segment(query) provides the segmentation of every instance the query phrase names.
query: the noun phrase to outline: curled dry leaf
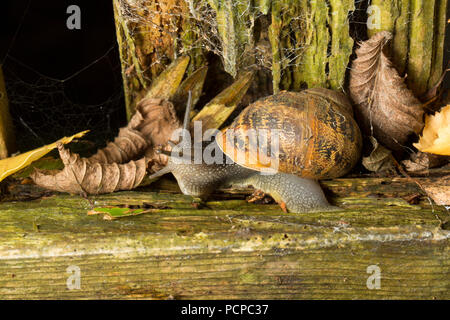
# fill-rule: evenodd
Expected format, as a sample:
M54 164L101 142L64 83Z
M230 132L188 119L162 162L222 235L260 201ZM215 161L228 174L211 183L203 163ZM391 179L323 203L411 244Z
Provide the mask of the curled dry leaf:
M149 167L149 172L156 172L163 168L167 163L167 156L156 152L156 148L160 146L166 146L174 131L182 126L176 114L173 104L165 100L161 100L152 98L147 98L140 101L137 107L137 109L142 111L145 121L140 125L138 129L143 135L149 144L149 145L145 151L145 155L147 158L152 160ZM154 101L158 101L156 105Z
M142 181L148 168L152 173L158 171L166 165L167 157L162 153L155 152L160 149L168 151L170 147L169 140L176 129L181 128L174 105L166 99L174 100L180 106L190 93L194 102L200 97L207 70L206 66L198 70L181 82L190 58L185 57L176 60L158 77L144 99L137 104L135 113L127 126L121 129L115 140L89 158L81 158L77 155L71 153L60 146L59 151L65 167L62 171L52 173L37 171L33 173L32 177L36 184L52 190L71 193L92 194L107 193L122 190L129 190L137 187ZM223 123L248 89L252 78L252 73L248 72L224 91L214 100L214 107L207 110L215 109L220 116L199 112L200 116L206 114L211 119L212 127L218 127ZM220 112L223 108L226 115Z
M166 144L172 132L180 126L172 104L166 100L150 98L145 98L138 104L137 111L126 127L120 129L118 136L104 148L89 158L81 158L76 154L72 154L61 145L57 147L65 166L63 170L55 173L36 170L31 177L37 185L56 191L62 192L86 194L99 194L122 190L130 190L137 187L143 180L148 164L152 171L157 171L166 164L167 160L164 155L155 154L155 147Z
M444 156L436 155L418 151L420 152L414 153L411 155L410 159L402 161L402 163L408 172L428 172L428 170L443 165L448 162L450 158Z
M433 153L434 154L450 156L450 105L448 105L439 112L434 115L430 116L426 116L425 125L422 135L419 141L420 142L413 145L419 150L423 152Z
M393 169L394 165L392 156L391 151L387 149L379 143L375 138L371 136L370 139L373 146L373 150L368 157L363 157L362 162L363 166L368 170L374 172L380 172L389 170Z
M85 158L80 158L78 154L73 154L60 143L58 146L59 153L64 165L64 169L54 174L47 174L37 169L30 175L36 184L51 190L76 194L97 194L108 193L120 190L130 190L137 187L145 176L148 160L144 157L136 161L131 161L125 164L93 162Z
M151 153L155 146L166 144L172 132L181 125L177 117L172 103L165 100L154 98L145 98L138 103L135 113L126 127L120 129L118 136L103 149L97 151L97 153L89 158L90 162L109 163L125 163Z
M392 37L391 33L383 31L362 43L356 51L357 57L352 64L349 87L350 95L356 105L355 114L360 127L366 135L373 136L382 144L392 150L401 150L411 134L419 134L423 127L423 109L420 102L405 85L404 80L398 73L384 52L384 48Z
M167 162L166 156L155 153L156 147L167 145L173 131L181 126L172 103L167 101L177 93L182 98L186 90L193 90L199 96L206 74L207 67L187 79L185 84L179 88L189 62L189 57L185 56L177 59L156 79L144 98L137 104L135 113L126 127L122 128L115 140L89 158L82 158L64 149L61 144L58 148L65 167L59 172L49 172L35 171L31 176L36 184L52 190L71 193L94 194L107 193L120 190L129 190L138 186L144 178L148 165L151 164L151 171L159 171Z

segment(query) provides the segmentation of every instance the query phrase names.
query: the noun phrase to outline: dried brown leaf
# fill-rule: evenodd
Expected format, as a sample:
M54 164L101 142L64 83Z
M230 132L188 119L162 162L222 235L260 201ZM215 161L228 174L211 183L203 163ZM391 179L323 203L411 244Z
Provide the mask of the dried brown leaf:
M82 194L97 194L108 193L121 190L130 190L135 188L143 181L148 165L151 165L151 171L155 172L165 165L167 161L166 157L155 152L156 147L167 143L173 131L181 126L177 118L172 104L166 100L151 98L145 98L138 103L136 113L132 118L127 126L121 129L118 136L104 148L89 158L81 158L76 154L72 154L61 145L58 146L60 156L65 166L63 170L55 173L36 170L31 176L36 184L54 191Z
M402 161L402 163L408 172L427 172L429 169L441 166L449 161L449 157L441 156L423 152L418 152L411 155L410 159Z
M192 105L195 106L200 98L203 92L203 88L206 77L209 67L205 66L200 68L187 77L180 85L177 90L175 94L169 99L174 105L177 112L184 113L186 103L188 99L189 92L191 92Z
M438 93L445 78L447 72L450 71L450 69L448 69L449 64L450 66L450 61L447 65L447 69L443 71L443 72L440 78L435 85L426 92L421 99L423 101L430 101L434 99L438 96Z
M380 172L389 170L393 168L394 166L392 155L390 150L386 149L385 147L378 143L378 142L374 137L370 137L371 142L373 146L373 150L368 157L363 157L362 162L363 166L368 170L374 172Z
M356 105L355 114L359 124L364 133L369 136L373 135L379 142L392 150L401 150L411 134L419 134L423 127L423 109L420 102L406 86L404 79L398 73L384 52L385 45L393 38L391 33L383 31L362 43L356 51L357 57L352 64L349 87L350 95Z
M90 162L107 163L124 163L141 158L144 155L152 155L155 147L167 143L173 131L181 126L174 109L173 105L168 101L155 98L145 98L140 101L136 107L136 112L126 127L120 129L118 136L103 149L97 151L97 153L89 158Z
M99 194L108 193L120 190L130 190L136 188L145 176L147 164L149 160L144 157L136 161L131 161L125 164L93 162L85 158L80 158L78 154L73 154L60 143L57 148L64 165L64 169L55 174L48 174L39 170L35 170L31 175L31 177L37 185L59 192L66 192L76 194Z

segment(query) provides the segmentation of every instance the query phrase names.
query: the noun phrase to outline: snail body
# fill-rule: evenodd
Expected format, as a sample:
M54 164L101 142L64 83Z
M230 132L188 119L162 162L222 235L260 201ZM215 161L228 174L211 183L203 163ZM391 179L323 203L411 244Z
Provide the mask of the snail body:
M170 172L174 175L183 193L196 197L205 198L216 189L230 186L241 187L250 185L270 195L280 204L284 203L287 209L292 212L305 212L337 209L328 203L317 181L319 179L336 178L349 172L359 159L362 145L361 133L352 115L352 108L345 95L326 89L310 89L299 92L282 92L259 100L245 108L227 129L217 135L214 142L223 153L224 162L211 164L174 161L173 157L169 158L167 166L159 172L155 173L151 178ZM276 140L276 154L260 145L260 141L248 137L248 131L270 133L277 132L276 139L271 135L265 135L271 145ZM177 147L182 147L189 141L182 141ZM186 116L184 125L186 129L189 124Z

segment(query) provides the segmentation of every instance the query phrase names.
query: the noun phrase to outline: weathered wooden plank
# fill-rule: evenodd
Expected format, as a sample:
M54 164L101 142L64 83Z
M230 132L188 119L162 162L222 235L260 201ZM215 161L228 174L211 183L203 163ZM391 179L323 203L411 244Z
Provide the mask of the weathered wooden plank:
M442 246L431 246L426 242L419 241L412 243L366 243L361 246L334 246L309 250L295 251L287 249L273 250L266 252L234 252L230 250L221 253L199 254L184 253L180 250L171 256L137 254L133 256L129 255L73 255L69 257L53 257L42 260L34 259L10 260L1 267L0 291L3 298L128 298L178 299L191 298L197 299L228 298L246 299L251 298L291 299L312 298L345 298L349 299L368 298L448 298L448 279L449 266L447 257L449 249ZM368 265L378 265L382 271L381 289L369 290L366 285ZM66 286L67 277L66 268L70 265L77 265L81 271L81 290L68 290Z
M247 203L244 199L249 190L236 190L232 193L219 193L197 210L191 198L174 192L174 183L163 181L152 187L173 190L164 192L145 191L123 192L94 197L90 200L68 195L57 195L27 202L0 202L0 297L5 299L20 298L143 298L147 299L258 298L290 299L317 298L441 298L450 298L450 260L448 220L450 215L443 207L431 206L416 184L403 178L361 178L357 179L340 179L321 182L334 203L340 205L344 210L336 212L305 214L285 214L275 204L259 205ZM145 202L167 209L154 209L151 213L110 221L86 214L93 206L116 205L141 205ZM367 288L367 266L379 266L381 273L381 288L373 291ZM78 266L81 273L81 289L67 290L67 266ZM420 197L418 204L412 205L402 198L417 193Z

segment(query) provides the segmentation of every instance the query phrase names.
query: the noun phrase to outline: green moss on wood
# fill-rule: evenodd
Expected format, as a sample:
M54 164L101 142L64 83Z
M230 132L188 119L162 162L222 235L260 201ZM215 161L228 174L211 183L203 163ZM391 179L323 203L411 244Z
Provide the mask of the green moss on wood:
M328 77L329 87L335 90L343 91L344 81L350 56L352 53L354 41L349 34L349 23L348 16L349 12L355 10L355 4L353 0L330 0L330 9L329 27L331 35L331 53L328 58L329 68L329 73Z
M434 21L435 25L434 29L433 52L430 77L428 83L428 88L432 88L439 80L441 76L443 71L444 61L444 55L445 33L447 22L447 0L437 0L436 5L436 16L434 17Z
M433 54L433 41L435 14L435 0L411 0L411 12L409 52L409 57L407 70L408 76L407 80L409 86L417 96L422 95L428 88L428 83L431 73L431 66Z
M134 114L136 103L147 94L146 89L151 86L153 80L176 58L178 53L189 54L194 58L190 62L188 73L192 72L204 62L203 51L197 47L190 52L184 49L196 41L195 32L195 27L190 25L191 21L187 13L189 9L184 0L167 0L161 8L157 2L135 3L129 3L125 4L118 0L113 0L116 25L116 31L122 65L122 75L124 83L125 100L128 120ZM127 9L132 11L138 23L122 15L122 5L132 6ZM166 12L160 12L163 7ZM177 41L179 36L182 41Z
M253 30L255 17L255 9L247 0L220 0L218 1L208 1L216 12L217 26L221 42L221 56L224 66L225 71L234 77L236 76L240 68L244 66L248 66L248 62L249 55L244 54L246 50L251 50L254 46ZM206 37L210 35L205 32Z
M194 72L199 68L205 65L206 61L205 55L205 50L196 44L198 41L198 35L200 32L200 28L195 18L189 15L188 17L184 17L182 21L180 33L180 37L181 41L180 46L176 48L183 54L187 54L191 57L190 63L188 67L187 74L190 75ZM192 8L196 6L200 0L186 0L181 3L182 8L182 12L190 13Z
M408 59L409 53L409 44L410 40L409 35L409 22L411 17L410 14L410 2L405 0L397 0L397 8L390 15L396 15L398 11L399 15L395 22L394 38L392 43L393 53L393 60L398 71L402 74L404 73Z
M372 36L378 32L384 30L392 32L394 36L391 45L393 61L397 69L401 74L407 73L408 77L408 85L418 97L434 85L440 77L442 72L443 50L445 32L447 0L423 0L373 0L371 4L380 10L381 17L378 21L375 16L376 10L372 14L370 22L379 22L379 28L368 28L368 36Z
M328 3L324 1L277 1L272 3L272 24L270 28L270 39L272 47L272 70L274 91L282 89L298 91L306 87L329 87L335 89L342 89L345 77L346 70L353 46L353 41L349 35L349 25L347 16L354 7L353 1L332 1ZM330 46L331 51L327 52Z
M368 26L368 33L369 37L370 37L381 31L389 31L393 33L395 28L395 22L398 18L400 13L399 8L399 3L403 0L372 0L370 4L371 4L371 8L368 10L370 26ZM405 0L404 2L409 3L409 0ZM380 15L378 18L378 12Z
M258 62L255 58L255 35L255 24L260 15L270 14L268 36L272 52L267 54L272 57L261 57L265 61L271 61L273 91L286 90L298 91L306 87L327 87L339 90L343 85L353 42L349 34L348 14L356 8L353 0L310 1L304 0L258 0L253 2L225 0L168 0L164 8L167 12L157 18L159 9L153 1L145 7L156 16L148 18L148 12L139 8L134 8L137 15L141 15L142 20L151 19L150 23L124 22L116 8L117 31L122 60L128 114L132 113L134 103L144 95L143 90L178 53L189 54L191 61L187 71L189 75L206 62L206 50L211 50L221 58L226 72L234 77L243 69ZM371 5L379 10L381 19L370 18L372 22L379 22L379 27L368 29L369 36L381 30L388 30L393 33L392 54L394 62L400 73L407 73L410 86L418 96L435 83L441 72L444 35L446 1L398 0L372 0ZM215 13L216 20L203 25L201 11L207 7ZM161 30L156 34L153 26L156 22ZM169 61L159 61L159 57L167 57ZM207 30L201 30L208 24ZM115 0L115 7L120 3Z
M261 13L265 15L269 13L271 6L272 1L270 0L257 0L256 2L259 10Z
M297 46L303 48L303 52L295 52L300 55L295 61L295 66L293 71L294 83L293 89L297 91L305 87L326 87L327 77L326 69L327 63L327 50L330 39L330 34L328 28L327 29L329 9L325 1L298 1L302 9L300 18L304 20L304 24L297 26L298 30L296 34ZM297 15L292 15L289 19L294 19Z
M393 35L393 39L391 45L393 60L398 71L402 73L405 71L407 59L408 59L409 41L410 5L410 0L389 0L385 1L381 0L373 0L371 3L374 9L371 13L369 22L371 23L368 29L368 35L370 37L381 31L390 31ZM380 17L377 16L378 12L377 10L379 10Z
M272 52L272 77L273 89L274 93L278 93L280 89L281 75L281 55L280 36L281 32L282 22L281 16L282 8L280 1L274 1L272 4L272 9L271 18L272 22L269 28L269 32L268 34Z
M442 228L442 222L448 221L449 215L444 208L430 205L416 184L403 178L361 178L321 181L332 202L343 207L343 211L306 214L284 213L278 206L247 203L244 199L249 189L215 193L210 200L198 208L192 204L192 198L177 193L146 190L112 193L86 199L76 196L59 194L34 201L0 203L0 296L4 299L96 298L191 299L230 299L234 298L269 299L449 299L450 231ZM99 206L139 205L152 204L155 208L150 213L111 221L103 220L101 216L88 216L87 211ZM69 265L79 266L81 273L81 290L68 290L66 283L69 274L65 271ZM369 290L366 285L369 275L366 268L375 264L381 268L381 290ZM412 204L402 198L419 193L420 204ZM175 190L166 182L168 189Z
M49 258L44 260L36 259L21 259L11 260L0 266L0 295L5 299L23 298L34 299L64 298L69 299L91 298L110 299L267 299L330 299L448 299L448 282L442 273L448 272L448 263L445 259L449 249L442 245L431 246L429 242L418 242L412 247L397 243L369 243L359 246L337 246L299 252L288 250L270 250L263 255L229 250L207 254L190 254L176 251L170 256L138 254L131 256L118 255L110 256L106 254ZM381 290L371 290L367 289L367 266L373 264L379 266L382 273ZM66 284L68 274L65 270L69 264L79 266L82 278L80 290L68 290Z

